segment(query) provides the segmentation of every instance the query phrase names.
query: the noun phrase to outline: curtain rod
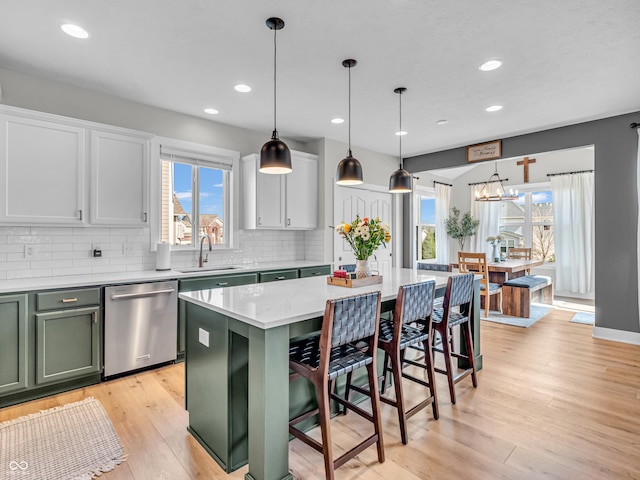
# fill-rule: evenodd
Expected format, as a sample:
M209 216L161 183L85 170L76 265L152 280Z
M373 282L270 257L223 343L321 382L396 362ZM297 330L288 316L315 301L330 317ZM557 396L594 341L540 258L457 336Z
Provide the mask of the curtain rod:
M630 128L633 129L640 128L640 123L635 123L635 122L630 124Z
M567 175L583 173L591 173L595 171L593 170L581 170L583 171L578 171L559 173L555 173L547 174L547 177L558 176L563 175Z
M503 178L505 179L486 181L482 181L480 182L470 183L467 185L472 186L490 183L505 182L509 180L508 178Z
M452 187L453 185L446 183L434 180L433 183L436 184L441 184L443 185Z

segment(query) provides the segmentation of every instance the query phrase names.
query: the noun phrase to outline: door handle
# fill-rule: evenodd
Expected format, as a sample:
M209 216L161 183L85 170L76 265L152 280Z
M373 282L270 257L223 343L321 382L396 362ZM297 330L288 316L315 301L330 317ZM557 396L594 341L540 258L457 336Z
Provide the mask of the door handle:
M111 300L117 300L122 299L142 297L149 296L153 296L161 294L171 293L175 291L175 289L171 288L169 289L158 290L147 292L132 293L124 294L117 294L111 296Z
M143 360L150 359L150 354L146 354L144 355L135 357L136 360Z

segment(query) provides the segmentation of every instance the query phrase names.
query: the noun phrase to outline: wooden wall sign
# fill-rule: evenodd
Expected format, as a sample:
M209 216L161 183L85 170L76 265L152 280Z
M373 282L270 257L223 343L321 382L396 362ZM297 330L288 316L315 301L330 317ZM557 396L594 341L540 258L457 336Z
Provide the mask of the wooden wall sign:
M497 140L495 141L478 144L466 147L467 161L468 163L501 158L501 140Z

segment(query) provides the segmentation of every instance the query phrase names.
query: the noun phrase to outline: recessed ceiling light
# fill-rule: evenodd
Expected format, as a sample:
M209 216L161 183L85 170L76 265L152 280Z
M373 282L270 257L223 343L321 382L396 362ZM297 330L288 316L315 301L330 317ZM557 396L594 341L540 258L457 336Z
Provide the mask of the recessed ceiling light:
M395 135L399 136L403 136L407 134L409 132L403 131L397 131L399 132L395 132Z
M89 37L88 32L81 27L77 25L73 24L64 24L60 27L65 33L75 38L81 39L85 39Z
M500 110L504 107L500 105L493 105L488 107L485 110L488 112L495 112Z
M238 84L234 86L235 90L242 93L246 93L251 91L251 87L247 85L243 84Z
M479 69L483 71L491 71L500 68L502 65L502 61L498 60L490 60L480 65Z
M436 122L437 125L444 125L448 123L449 121L445 119L441 119Z
M331 120L331 123L336 124L340 124L344 123L344 119L342 118L336 117Z
M219 111L213 108L208 108L204 109L204 111L205 113L214 115L219 113Z

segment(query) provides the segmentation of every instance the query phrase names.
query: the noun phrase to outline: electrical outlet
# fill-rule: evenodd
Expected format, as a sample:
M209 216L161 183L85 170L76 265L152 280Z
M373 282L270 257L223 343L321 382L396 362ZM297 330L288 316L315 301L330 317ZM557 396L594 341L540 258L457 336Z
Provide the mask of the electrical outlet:
M33 258L35 253L35 249L33 245L25 245L24 253L24 257L28 259L29 258Z
M124 244L123 245L123 252L125 256L130 256L134 255L134 246L135 245L126 243Z

